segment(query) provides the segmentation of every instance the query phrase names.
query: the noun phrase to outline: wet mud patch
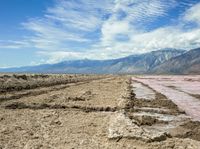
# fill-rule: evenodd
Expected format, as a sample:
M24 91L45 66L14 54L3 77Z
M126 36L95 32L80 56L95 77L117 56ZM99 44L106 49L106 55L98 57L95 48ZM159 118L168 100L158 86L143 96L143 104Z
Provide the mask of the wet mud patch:
M155 99L162 100L168 100L166 96L165 95L160 93L156 91L155 92L156 94Z
M168 124L173 121L175 121L177 117L175 116L177 115L166 114L162 114L154 112L146 112L143 111L139 112L127 113L127 114L130 119L134 119L137 123L139 125L147 125L151 126L155 124Z
M200 100L200 94L188 94L190 95Z
M184 112L179 110L176 104L175 104L170 100L162 100L158 99L154 100L149 101L151 100L139 99L133 99L127 104L127 108L131 109L132 107L132 111L138 110L138 108L134 108L134 107L138 107L140 108L144 107L151 108L158 108L163 109L163 108L171 110L167 112L170 113L174 114L178 113L176 114L180 113L184 113ZM159 112L158 109L157 111Z

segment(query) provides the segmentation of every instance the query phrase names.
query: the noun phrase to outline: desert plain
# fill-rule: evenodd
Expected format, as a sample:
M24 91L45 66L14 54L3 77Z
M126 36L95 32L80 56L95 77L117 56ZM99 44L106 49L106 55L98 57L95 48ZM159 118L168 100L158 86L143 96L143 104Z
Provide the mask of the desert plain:
M200 149L200 75L182 75L178 76L162 75L158 76L148 75L97 75L69 74L0 74L0 149L56 149L130 149Z

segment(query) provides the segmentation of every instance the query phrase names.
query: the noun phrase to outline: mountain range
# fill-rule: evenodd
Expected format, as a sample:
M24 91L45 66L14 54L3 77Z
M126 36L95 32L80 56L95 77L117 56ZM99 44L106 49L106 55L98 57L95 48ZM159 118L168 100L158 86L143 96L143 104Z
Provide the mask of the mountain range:
M184 53L178 56L174 57L167 61L159 65L152 69L152 71L153 73L166 74L200 74L200 48L197 48Z
M20 67L16 68L12 68L0 69L0 72L6 72L41 73L68 73L101 74L200 74L200 48L196 48L198 49L193 49L188 51L176 49L164 49L147 53L127 56L122 58L107 60L88 60L90 59L78 60L64 61L59 63L53 64L47 64L35 66Z

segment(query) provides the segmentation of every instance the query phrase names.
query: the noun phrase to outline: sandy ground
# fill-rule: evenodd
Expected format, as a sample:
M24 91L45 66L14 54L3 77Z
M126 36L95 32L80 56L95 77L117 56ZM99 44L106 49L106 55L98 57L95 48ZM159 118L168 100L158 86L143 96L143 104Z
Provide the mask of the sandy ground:
M0 148L7 149L13 148L36 149L42 148L75 149L95 149L93 148L106 149L126 148L135 149L163 149L198 149L200 145L200 123L191 119L188 115L164 95L155 90L147 85L140 82L131 80L131 76L119 76L106 75L102 76L86 76L82 79L83 76L76 76L73 81L71 76L69 82L69 76L61 78L64 83L57 82L52 84L50 82L52 75L48 80L47 86L27 87L22 88L18 87L14 89L7 84L9 89L6 93L4 86L0 95ZM29 85L31 81L35 81L28 78L29 84L25 78L26 85ZM2 76L2 87L5 81ZM58 78L54 76L53 83ZM41 77L37 81L41 82Z

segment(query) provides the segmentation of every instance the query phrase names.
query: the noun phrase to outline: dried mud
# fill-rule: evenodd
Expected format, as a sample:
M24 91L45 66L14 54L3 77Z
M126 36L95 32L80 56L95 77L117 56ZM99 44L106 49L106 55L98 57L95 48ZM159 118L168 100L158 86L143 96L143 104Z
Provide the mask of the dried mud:
M101 76L93 75L26 75L21 74L15 75L11 75L7 74L0 77L4 84L8 84L10 78L13 82L7 86L12 86L18 82L23 81L18 84L16 88L8 88L6 92L4 87L0 87L2 92L0 94L1 99L0 106L0 148L23 148L27 149L38 148L57 148L70 149L74 148L87 149L99 148L118 149L124 148L147 149L161 149L159 148L174 149L188 148L197 149L200 145L200 123L192 120L170 100L164 95L160 93L143 83L142 86L148 87L148 90L155 95L150 100L138 98L137 94L132 85L139 82L132 80L130 76L100 75ZM18 87L23 83L32 85L34 81L41 81L41 85L33 86L29 88L23 87ZM63 79L69 81L61 81ZM42 82L46 82L43 86Z

